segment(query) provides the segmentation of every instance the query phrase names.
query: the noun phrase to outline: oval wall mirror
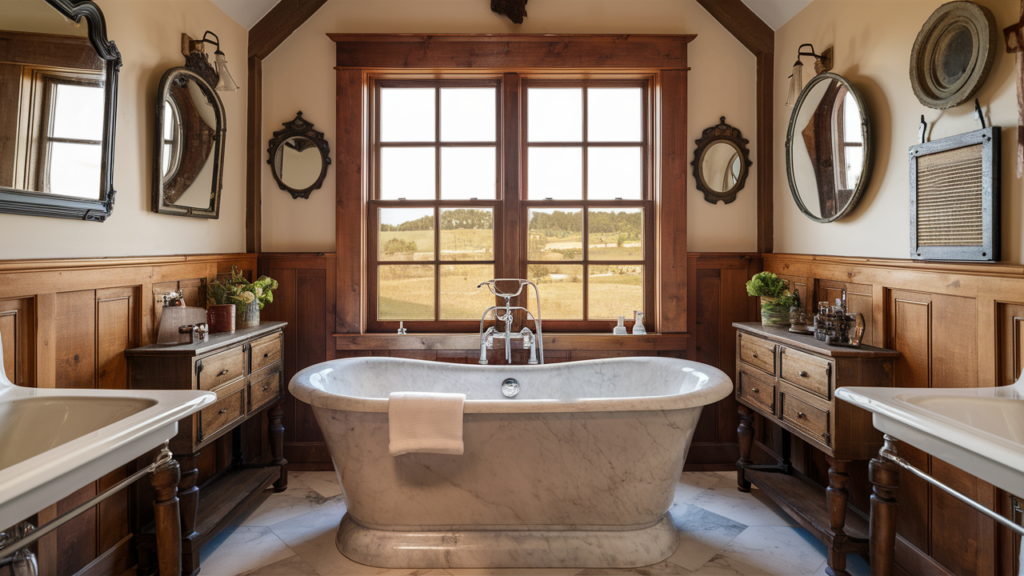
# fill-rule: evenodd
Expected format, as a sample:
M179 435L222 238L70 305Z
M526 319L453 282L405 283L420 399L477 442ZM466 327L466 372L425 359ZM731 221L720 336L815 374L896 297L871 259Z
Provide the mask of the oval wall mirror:
M746 147L748 140L743 139L739 130L725 123L724 115L719 124L704 130L701 139L697 140L692 164L696 186L705 196L705 200L714 204L721 201L727 204L735 200L737 194L744 186L750 166L749 153Z
M218 219L223 173L225 122L224 106L212 85L197 72L185 67L171 68L164 74L158 90L157 131L153 195L153 210L158 213L201 218Z
M308 198L312 191L321 187L331 160L329 154L329 145L323 137L323 133L313 130L313 124L303 119L301 110L291 122L284 123L284 130L274 132L274 137L270 140L268 150L268 163L280 188L290 193L293 198Z
M870 178L873 156L870 125L862 98L848 80L835 73L822 73L810 80L801 93L792 112L786 139L787 174L792 195L800 210L812 220L823 223L838 220L852 211L862 196Z

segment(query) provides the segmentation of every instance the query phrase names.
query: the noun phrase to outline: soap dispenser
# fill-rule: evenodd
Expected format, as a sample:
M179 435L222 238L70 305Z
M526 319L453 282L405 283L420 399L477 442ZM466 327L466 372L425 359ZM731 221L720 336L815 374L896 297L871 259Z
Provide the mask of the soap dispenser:
M633 335L646 335L647 333L645 327L643 323L643 311L635 311L635 322L633 328Z
M617 326L613 330L613 335L628 335L627 329L624 324L624 316L618 316L618 322Z

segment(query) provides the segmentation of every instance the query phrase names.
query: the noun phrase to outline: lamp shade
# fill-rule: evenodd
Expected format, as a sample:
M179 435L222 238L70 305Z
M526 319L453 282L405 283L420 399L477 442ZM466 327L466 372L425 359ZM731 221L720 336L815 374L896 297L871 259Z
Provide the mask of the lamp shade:
M785 105L788 107L793 107L798 99L803 87L802 73L803 67L802 63L798 60L794 65L792 75L790 76L789 93Z
M216 70L219 75L219 80L215 90L222 91L237 91L239 87L234 81L227 67L227 63L224 53L218 50L215 54L215 66Z

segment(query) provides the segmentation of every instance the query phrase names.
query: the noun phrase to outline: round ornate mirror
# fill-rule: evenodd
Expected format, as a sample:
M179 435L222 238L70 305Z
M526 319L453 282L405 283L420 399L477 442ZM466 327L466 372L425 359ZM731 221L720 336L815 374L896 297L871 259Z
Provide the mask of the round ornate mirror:
M313 124L303 120L301 110L294 120L284 124L285 129L275 132L268 149L269 157L267 162L271 165L272 173L280 188L292 194L293 198L308 198L311 191L320 188L326 175L327 168L331 162L329 155L329 145L323 137L323 133L313 130Z
M812 220L823 223L837 220L848 214L856 206L868 184L872 167L873 153L870 126L862 98L848 80L835 73L823 73L814 77L804 88L792 112L786 140L787 174L792 195L801 211Z
M746 145L748 140L743 139L740 131L725 123L724 115L719 124L704 130L701 139L697 140L692 164L697 189L704 193L706 201L714 204L721 201L727 204L735 200L736 194L743 188L751 163Z

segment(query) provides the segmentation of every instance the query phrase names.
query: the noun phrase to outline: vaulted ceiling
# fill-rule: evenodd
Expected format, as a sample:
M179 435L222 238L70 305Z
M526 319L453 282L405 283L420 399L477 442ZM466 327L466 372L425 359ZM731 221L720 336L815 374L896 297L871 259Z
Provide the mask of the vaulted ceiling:
M232 18L246 29L250 29L281 0L212 0L214 4L220 8Z
M775 31L779 28L809 4L813 0L741 0L746 5L756 14L769 26Z

